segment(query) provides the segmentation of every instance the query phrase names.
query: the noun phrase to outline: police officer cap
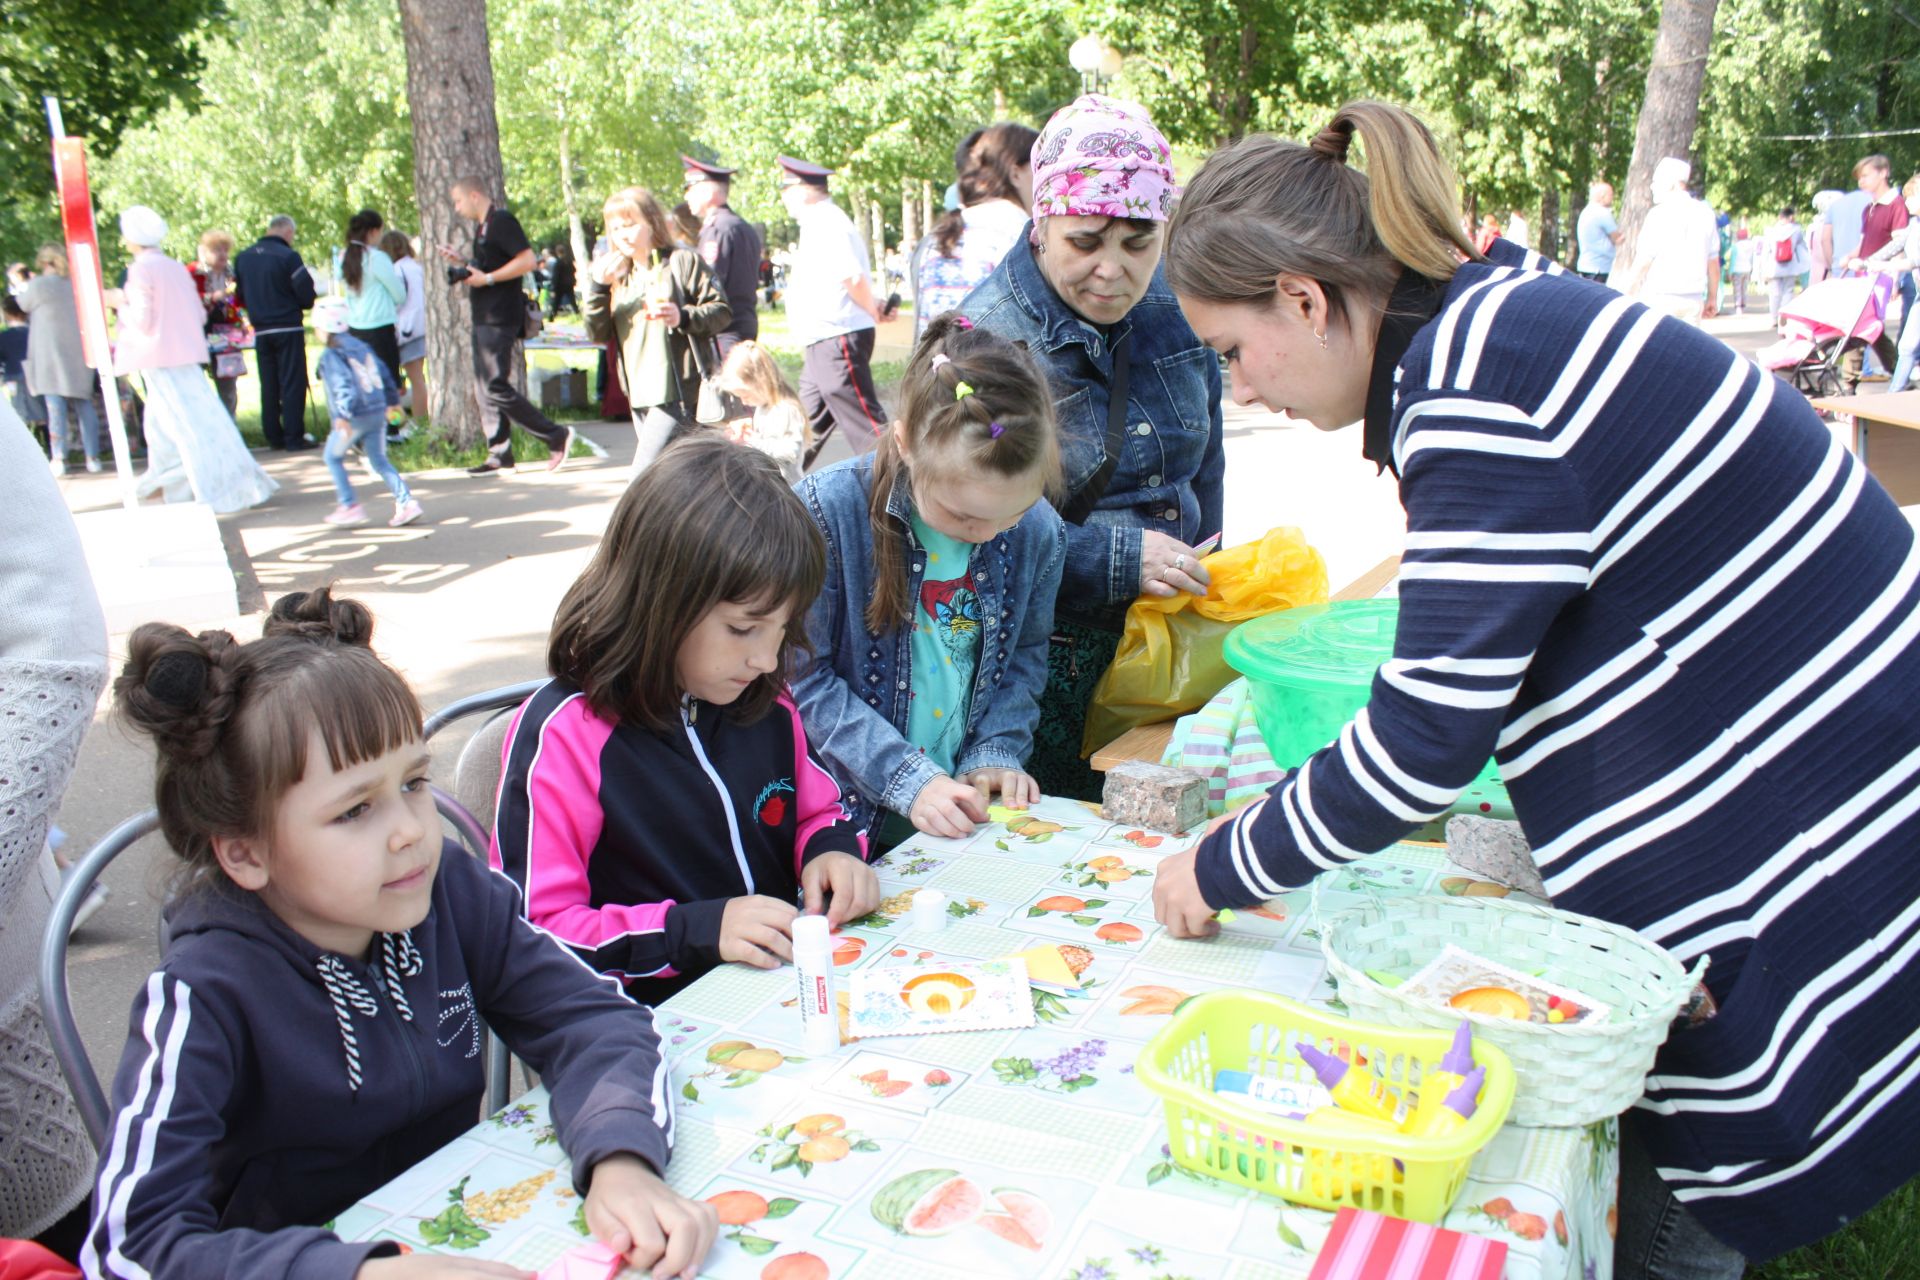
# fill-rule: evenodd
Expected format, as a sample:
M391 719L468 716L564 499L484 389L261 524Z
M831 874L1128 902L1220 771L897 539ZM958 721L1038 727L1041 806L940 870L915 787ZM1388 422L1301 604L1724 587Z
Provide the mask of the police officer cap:
M825 187L828 179L835 171L822 166L786 156L779 156L776 163L790 178L803 183Z
M725 182L729 180L738 170L703 161L682 153L681 158L685 176L688 181L712 180Z

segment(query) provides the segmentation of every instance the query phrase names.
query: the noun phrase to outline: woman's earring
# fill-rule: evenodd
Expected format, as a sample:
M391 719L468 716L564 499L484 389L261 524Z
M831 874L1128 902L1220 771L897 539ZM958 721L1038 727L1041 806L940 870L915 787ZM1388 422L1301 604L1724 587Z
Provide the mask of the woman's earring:
M1318 339L1319 347L1323 350L1328 349L1328 338L1326 333L1323 331L1315 334Z

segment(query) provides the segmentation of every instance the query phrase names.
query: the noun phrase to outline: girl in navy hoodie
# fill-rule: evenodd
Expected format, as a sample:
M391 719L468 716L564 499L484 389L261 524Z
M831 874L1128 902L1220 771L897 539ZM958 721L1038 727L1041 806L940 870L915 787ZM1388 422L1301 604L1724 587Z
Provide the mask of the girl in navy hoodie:
M655 1276L694 1276L718 1229L712 1208L682 1198L663 1183L672 1130L666 1074L650 1014L522 920L515 887L439 836L418 704L403 680L371 653L368 611L321 590L280 599L259 641L150 623L135 631L115 692L124 716L158 746L156 797L163 833L186 867L167 915L172 938L132 1012L130 1038L112 1089L117 1116L101 1153L94 1222L80 1262L89 1277L153 1280L410 1280L527 1274L502 1264L399 1252L393 1241L344 1243L322 1224L473 1125L483 1089L482 1020L552 1089L552 1115L594 1235Z
M523 888L530 918L597 968L625 979L635 996L655 1001L724 960L768 969L791 958L791 921L801 911L825 911L833 925L864 915L879 904L878 882L837 784L813 754L786 683L794 650L805 643L803 620L826 570L821 539L770 457L709 432L670 446L630 485L613 512L596 555L559 606L549 642L550 681L521 708L506 740L494 828L493 861Z

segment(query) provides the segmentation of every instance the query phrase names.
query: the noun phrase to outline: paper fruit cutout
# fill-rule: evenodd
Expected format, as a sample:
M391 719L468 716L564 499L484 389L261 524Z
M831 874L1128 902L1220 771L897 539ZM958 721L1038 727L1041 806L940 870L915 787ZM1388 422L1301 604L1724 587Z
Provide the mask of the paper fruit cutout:
M829 1280L831 1273L828 1264L815 1254L803 1252L779 1256L769 1262L760 1273L760 1280Z
M1169 987L1157 985L1143 985L1129 988L1121 992L1121 996L1129 1002L1120 1009L1121 1016L1158 1016L1171 1015L1179 1005L1189 998L1188 993Z
M758 1135L766 1140L753 1150L750 1158L756 1163L766 1162L770 1173L796 1167L802 1176L810 1175L814 1166L836 1163L856 1152L867 1153L879 1152L880 1146L857 1131L849 1130L843 1117L828 1112L805 1116L790 1124L763 1128Z
M1041 1251L1052 1228L1052 1213L1042 1199L1020 1188L996 1188L989 1194L975 1182L949 1169L923 1169L899 1176L876 1193L869 1208L875 1219L900 1235L927 1238L944 1236L975 1225L1018 1247L1035 1252Z
M708 1069L690 1077L682 1086L681 1095L686 1101L697 1104L701 1101L698 1081L720 1078L722 1082L718 1087L737 1089L751 1086L765 1074L790 1063L795 1064L806 1062L805 1058L790 1055L777 1049L756 1046L752 1042L743 1040L715 1041L707 1047L704 1057L709 1065Z
M942 1236L978 1220L986 1208L986 1195L975 1183L949 1169L918 1170L895 1179L875 1194L870 1209L875 1219L899 1234L926 1237Z
M1079 830L1058 822L1048 821L1028 814L1007 819L1005 826L1008 835L1029 844L1039 844L1049 842L1056 834ZM1005 851L1008 847L1006 840L995 840L995 846Z
M1012 1244L1034 1252L1041 1251L1052 1226L1052 1215L1047 1205L1037 1197L1023 1190L1012 1188L1000 1188L993 1191L990 1204L992 1211L982 1214L977 1223Z
M903 983L900 995L904 1003L917 1012L933 1016L951 1016L971 1004L977 992L974 982L963 974L933 972L919 975Z
M785 1218L799 1208L802 1202L789 1197L767 1198L752 1190L732 1189L707 1197L707 1202L714 1207L723 1229L722 1236L751 1256L765 1256L780 1247L780 1241L764 1237L748 1230L757 1223Z
M1531 1009L1526 999L1518 993L1506 988L1496 987L1478 987L1462 991L1453 996L1449 1002L1452 1007L1459 1010L1525 1021L1530 1019Z
M1137 879L1150 879L1153 873L1148 868L1129 866L1124 858L1116 855L1100 855L1084 861L1072 861L1062 864L1061 880L1082 889L1097 885L1113 885ZM1152 837L1156 845L1161 837Z

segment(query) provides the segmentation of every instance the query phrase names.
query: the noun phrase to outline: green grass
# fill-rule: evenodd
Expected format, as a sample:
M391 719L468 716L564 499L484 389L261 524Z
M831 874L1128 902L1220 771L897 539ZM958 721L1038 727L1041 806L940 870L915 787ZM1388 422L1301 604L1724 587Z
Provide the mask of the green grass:
M1748 1280L1911 1280L1920 1273L1920 1180L1902 1188L1841 1232L1825 1240L1748 1271Z

